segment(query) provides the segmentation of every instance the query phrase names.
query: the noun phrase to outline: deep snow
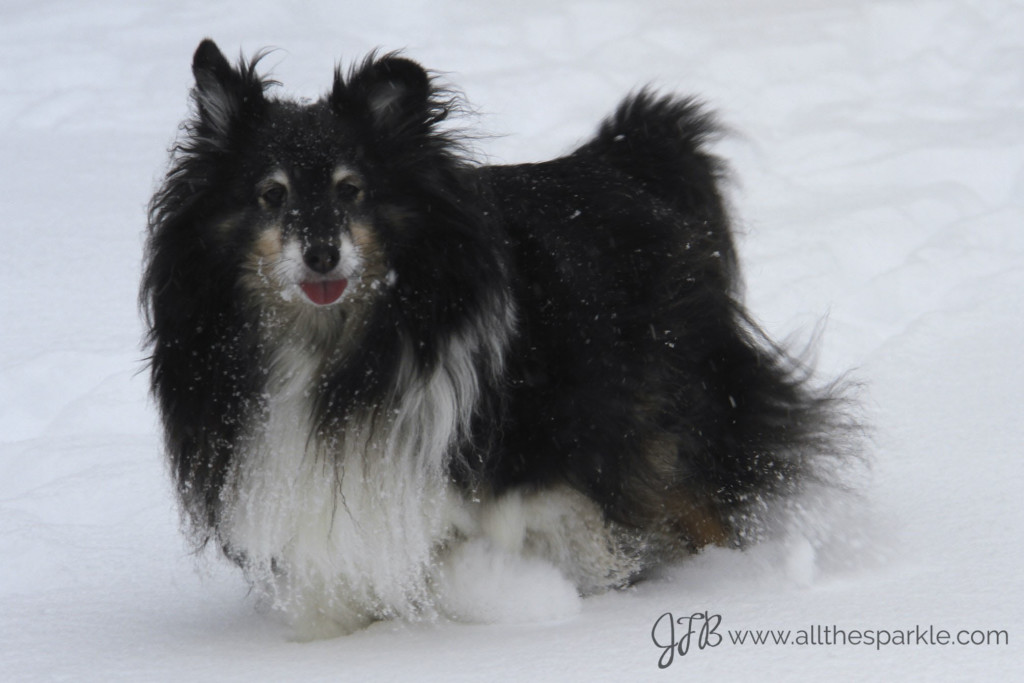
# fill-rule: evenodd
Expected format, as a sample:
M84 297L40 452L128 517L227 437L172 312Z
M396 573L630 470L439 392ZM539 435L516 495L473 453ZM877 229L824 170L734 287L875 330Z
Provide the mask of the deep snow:
M0 680L709 680L996 680L1020 673L1024 629L1023 466L1024 208L1024 4L1007 0L698 0L435 2L138 2L6 0L0 8L0 452ZM488 135L476 142L482 156L502 163L547 158L583 138L624 93L645 82L706 98L735 132L717 148L732 164L736 181L730 194L740 226L750 306L770 332L808 339L825 317L818 362L826 375L855 366L873 428L871 481L824 524L830 540L812 545L797 535L744 552L713 550L633 590L586 599L579 615L559 621L491 625L383 623L344 639L296 645L276 622L256 614L239 575L219 560L191 558L180 535L142 365L136 297L145 208L186 105L191 51L208 34L230 53L279 46L265 62L291 93L314 98L326 90L336 61L351 62L377 46L406 51L462 88L478 113L465 123ZM1011 643L1001 646L732 645L692 649L661 672L651 632L661 614L705 611L721 617L720 629L880 629L1004 629ZM553 587L539 580L534 597L541 613Z

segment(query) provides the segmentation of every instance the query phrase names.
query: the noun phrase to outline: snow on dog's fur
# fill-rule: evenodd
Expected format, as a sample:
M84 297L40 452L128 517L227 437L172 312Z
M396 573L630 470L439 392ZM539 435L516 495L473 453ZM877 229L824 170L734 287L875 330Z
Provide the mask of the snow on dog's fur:
M232 66L211 41L203 41L193 58L195 115L187 122L164 184L153 199L142 298L148 319L153 389L163 417L166 445L190 533L200 547L211 540L242 568L266 601L288 614L302 638L346 633L380 618L492 618L509 607L473 604L484 573L513 592L530 590L526 577L553 576L572 593L587 594L628 584L656 566L713 544L740 546L756 540L773 524L772 512L844 458L854 430L838 388L813 389L803 366L762 335L738 302L738 274L732 238L718 189L721 166L704 148L716 129L712 118L695 102L641 92L626 99L591 140L566 157L535 165L484 167L472 163L442 124L455 102L418 64L397 55L372 55L348 73L337 72L330 95L309 105L270 96L255 59Z

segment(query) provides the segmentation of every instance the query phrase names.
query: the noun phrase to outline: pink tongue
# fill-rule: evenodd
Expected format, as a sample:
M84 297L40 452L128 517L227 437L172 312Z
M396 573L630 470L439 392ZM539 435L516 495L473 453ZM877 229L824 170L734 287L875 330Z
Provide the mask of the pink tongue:
M347 285L347 280L341 279L342 280L326 281L304 282L300 283L300 286L307 297L314 303L318 305L328 305L338 300L343 293Z

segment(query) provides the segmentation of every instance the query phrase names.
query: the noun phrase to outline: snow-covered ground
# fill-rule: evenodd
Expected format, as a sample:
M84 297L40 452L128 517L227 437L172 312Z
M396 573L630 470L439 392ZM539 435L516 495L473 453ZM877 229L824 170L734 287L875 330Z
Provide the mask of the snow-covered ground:
M1024 5L1018 0L670 0L318 2L170 0L139 2L3 0L0 11L0 680L250 680L1011 680L1022 673L1024 625L1024 358ZM856 367L873 427L873 476L863 495L833 522L832 541L819 548L781 540L743 553L716 549L635 589L585 600L580 615L556 622L482 625L384 623L343 639L296 645L276 622L255 613L240 575L219 561L191 558L180 536L141 359L136 301L145 208L186 105L191 51L208 34L230 53L278 46L265 62L292 93L315 98L328 87L335 61L351 62L375 47L402 48L464 89L475 108L481 154L505 162L547 158L582 138L625 92L645 82L706 97L735 132L717 150L730 159L737 179L732 191L752 309L772 333L810 336L825 317L819 365L828 374ZM706 610L717 629L662 671L654 637L667 642L667 611L678 617ZM928 645L939 630L1006 631L1010 645ZM730 630L790 629L790 645L733 644ZM800 630L834 642L843 630L847 644L794 646ZM908 645L854 645L852 639L905 641Z

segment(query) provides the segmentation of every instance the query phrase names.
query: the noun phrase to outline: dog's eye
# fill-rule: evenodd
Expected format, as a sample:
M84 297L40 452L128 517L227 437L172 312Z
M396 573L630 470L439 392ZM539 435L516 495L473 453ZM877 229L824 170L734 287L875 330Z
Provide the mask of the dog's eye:
M362 193L362 188L353 182L342 180L335 184L335 193L337 198L342 201L354 201L360 198Z
M260 202L265 208L277 209L281 207L287 197L287 189L284 185L275 182L264 188L259 196Z

